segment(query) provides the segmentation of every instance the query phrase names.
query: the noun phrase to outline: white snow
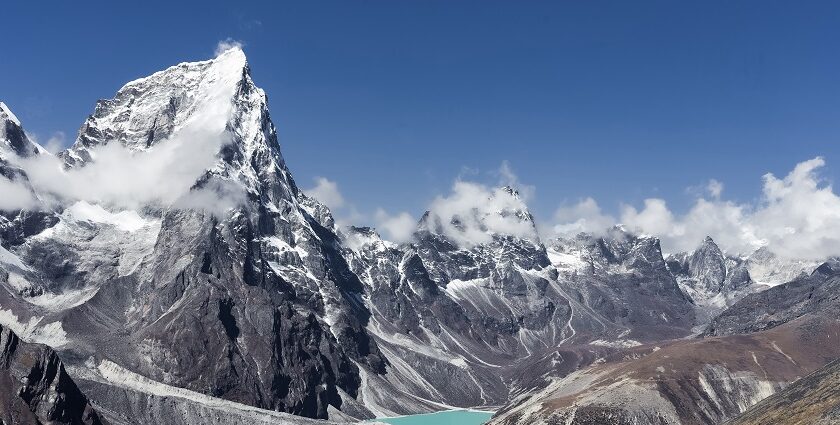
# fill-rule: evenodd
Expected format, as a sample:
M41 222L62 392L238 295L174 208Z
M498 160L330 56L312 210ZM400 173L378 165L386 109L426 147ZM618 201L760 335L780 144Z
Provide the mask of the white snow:
M641 343L635 340L627 339L621 339L613 341L608 341L600 339L592 341L589 345L601 346L619 348L627 348L634 347L642 345Z
M754 282L770 286L776 286L793 280L802 274L810 274L820 265L821 261L816 261L789 259L784 258L777 255L766 248L762 248L750 255L746 260L748 270L751 277Z
M14 267L23 271L30 271L29 267L16 255L1 246L0 247L0 263L10 265Z
M0 309L0 323L10 329L23 340L28 342L44 344L53 348L58 348L69 343L68 337L60 322L52 322L42 325L43 317L35 316L30 318L28 322L24 323L20 321L18 317L12 310L4 309Z
M477 279L466 281L461 280L457 279L454 279L446 284L445 291L451 298L455 299L459 298L459 292L482 286L480 285L486 282L486 279Z
M21 275L14 272L10 272L8 276L8 282L9 286L19 293L23 291L32 287L32 284L25 278Z
M96 373L108 383L118 387L160 397L173 397L188 400L210 408L239 415L253 416L254 419L261 419L267 416L276 418L277 423L287 423L291 424L304 423L322 423L326 425L336 423L328 421L316 421L285 413L262 409L244 404L210 396L189 390L172 386L155 381L126 369L119 365L108 360L103 360L92 370L86 372L91 373Z
M99 287L93 286L89 286L79 290L71 290L59 294L47 292L37 296L26 298L27 302L43 307L50 311L62 311L83 304L94 296L98 292Z
M113 226L121 230L129 232L134 232L145 227L150 225L152 221L142 218L136 211L130 210L120 211L115 213L107 210L99 205L94 205L84 201L79 201L66 209L64 215L68 218L74 221L85 221L98 224L105 224Z
M589 264L585 262L579 253L568 253L560 252L553 248L547 247L546 252L551 264L556 267L560 271L572 271L586 268Z
M6 115L10 121L19 126L21 125L21 123L17 117L10 110L5 103L1 102L0 103L0 113L2 113Z

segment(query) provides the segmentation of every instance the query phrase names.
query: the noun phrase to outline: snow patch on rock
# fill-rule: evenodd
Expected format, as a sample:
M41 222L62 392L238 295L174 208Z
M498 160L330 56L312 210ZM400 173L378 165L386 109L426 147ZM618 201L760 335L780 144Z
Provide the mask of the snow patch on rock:
M69 343L68 337L60 322L53 322L42 324L44 318L39 316L32 316L26 323L22 322L16 314L11 310L7 309L0 309L0 323L13 331L22 339L27 342L38 343L46 345L52 348L59 348Z

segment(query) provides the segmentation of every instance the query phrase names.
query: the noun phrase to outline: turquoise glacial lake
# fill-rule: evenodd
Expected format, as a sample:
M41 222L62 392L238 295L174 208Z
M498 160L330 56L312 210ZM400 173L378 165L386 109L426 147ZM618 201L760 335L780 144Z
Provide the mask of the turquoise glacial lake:
M492 417L492 413L488 412L471 411L463 410L453 410L426 414L422 414L391 418L379 418L374 421L379 422L396 425L481 425L486 423Z

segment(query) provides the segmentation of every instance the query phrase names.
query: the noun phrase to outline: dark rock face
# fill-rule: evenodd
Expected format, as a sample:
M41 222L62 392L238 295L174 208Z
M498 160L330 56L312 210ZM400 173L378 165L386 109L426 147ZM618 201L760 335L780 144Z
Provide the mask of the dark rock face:
M706 238L701 245L688 259L688 267L689 276L697 281L697 290L714 293L720 292L723 287L727 274L724 255L718 247L710 237Z
M504 374L516 375L518 368L525 367L533 353L554 346L569 335L568 323L571 316L569 302L553 282L556 276L546 256L544 247L537 241L496 234L488 237L489 242L463 247L438 230L422 221L412 241L399 246L381 240L373 230L366 228L351 228L345 237L347 245L354 247L345 251L353 270L365 284L365 291L373 310L371 329L377 342L405 364L390 369L389 379L414 385L421 397L462 406L499 404L508 398ZM523 337L542 338L541 342L527 341ZM513 218L530 220L529 213ZM506 365L502 372L490 365ZM431 351L421 349L425 346L434 347ZM438 349L439 356L432 355Z
M27 174L11 160L16 159L30 158L42 154L36 145L29 140L19 122L10 116L4 103L0 108L0 177L22 185L32 191ZM5 248L23 243L27 238L40 232L54 225L58 221L54 214L48 211L26 210L4 211L0 210L0 245ZM38 197L33 191L33 199Z
M8 424L38 424L42 423L63 424L99 424L103 423L84 395L65 371L64 366L54 351L45 346L23 342L6 327L0 326L0 422Z
M383 362L375 343L365 336L365 322L369 314L362 305L346 301L359 298L361 287L338 254L334 236L302 208L300 193L285 168L261 92L254 88L246 72L234 103L238 105L235 120L258 120L261 130L257 135L264 149L247 152L248 141L235 142L217 171L207 174L197 185L219 178L226 179L235 171L244 168L258 176L246 203L223 219L198 211L170 210L163 213L160 232L154 250L132 276L140 282L128 305L123 325L133 341L151 360L139 362L129 350L120 354L125 363L135 365L143 374L183 387L259 407L326 419L329 406L342 407L339 391L354 397L359 387L358 364L381 371ZM93 306L110 304L108 291L98 293ZM95 143L89 134L80 144L86 147Z
M696 325L703 327L716 315L748 294L761 291L764 287L753 282L749 269L749 260L725 255L708 235L695 251L688 253L679 253L668 256L666 260L670 271L674 276L683 292L691 299L695 306Z
M168 282L159 280L169 274L163 270L175 265L166 265L149 273L155 280L155 291L137 293L135 304L153 306L158 310L136 317L129 315L129 322L136 322L137 337L151 350L153 367L147 371L153 377L171 375L170 382L199 391L203 388L211 388L211 394L256 406L313 417L327 417L327 405L341 406L338 389L355 397L359 384L357 362L382 368L375 343L361 344L354 333L364 334L363 322L367 314L363 309L343 311L343 318L330 329L318 318L325 314L327 300L319 293L288 282L270 265L272 252L262 245L253 225L247 221L231 222L219 231L211 218L178 213L165 219L161 228L178 238L188 234L182 226L198 219L197 229L210 229L196 235L191 250L194 261L188 264ZM177 260L180 256L172 257L170 241L159 240L160 258ZM356 295L335 288L337 295L351 297ZM323 269L322 273L339 272L337 267ZM239 250L230 246L228 241L238 241ZM155 347L174 347L161 352Z
M748 271L746 262L739 258L727 257L710 237L706 237L699 247L691 253L681 253L670 256L667 261L669 268L694 299L698 302L702 302L719 294L727 296L752 284L752 280Z
M771 288L765 291L749 295L740 300L713 320L705 331L706 335L728 335L748 333L769 329L788 322L808 314L814 314L837 317L840 313L840 269L835 262L827 262L820 266L809 276L799 278L791 282Z
M581 302L605 318L620 330L624 338L642 341L650 341L683 336L688 334L695 320L692 302L681 290L664 260L658 238L637 237L619 228L613 228L603 236L599 237L583 234L573 239L560 239L551 244L552 251L564 255L572 255L580 259L581 264L565 274L571 288Z
M0 212L0 242L6 248L13 246L22 244L29 237L37 234L53 226L59 221L54 213L35 211L27 211L16 211L8 213Z
M12 154L20 157L27 158L39 154L39 150L29 139L20 124L16 119L9 115L8 110L4 104L0 108L0 135L0 139L4 139L0 148L4 150L9 150Z

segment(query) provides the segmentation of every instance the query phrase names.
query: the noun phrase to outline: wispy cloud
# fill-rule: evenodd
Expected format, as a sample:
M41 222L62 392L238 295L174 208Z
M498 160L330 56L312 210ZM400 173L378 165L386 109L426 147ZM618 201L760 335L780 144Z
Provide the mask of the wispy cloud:
M402 212L392 215L383 209L378 207L374 215L375 227L389 240L400 243L409 241L417 227L417 219L407 212Z
M413 216L406 212L400 212L392 215L382 208L377 208L373 214L363 214L351 203L347 202L339 187L338 183L325 177L315 177L315 186L303 190L305 194L317 200L328 207L334 216L339 227L345 227L351 225L360 225L369 224L374 226L382 235L386 239L398 243L408 241L415 230L417 221Z
M12 211L22 209L28 209L37 208L37 201L30 190L21 181L12 181L1 175L0 176L0 202L0 211Z
M67 142L65 133L61 131L55 131L46 141L42 141L39 135L34 133L26 132L26 136L33 142L41 145L44 149L53 154L56 154L65 148Z
M240 49L244 47L244 43L229 37L225 39L218 42L214 51L214 55L217 57L231 49Z
M88 148L92 160L79 167L65 168L62 158L51 155L38 155L28 158L13 157L8 159L25 172L32 187L46 207L66 205L79 201L126 209L137 209L147 205L163 206L184 205L194 208L202 207L215 212L219 206L237 202L241 197L217 178L207 178L207 173L218 161L221 148L233 140L226 127L232 112L233 85L225 85L210 91L212 97L201 104L188 121L167 139L146 150L133 150L117 142ZM63 144L63 134L57 133L46 144ZM195 187L199 179L203 182L201 187Z
M303 189L304 193L314 198L332 210L337 210L345 206L345 202L344 198L338 187L337 183L321 176L315 178L315 186L308 189Z

